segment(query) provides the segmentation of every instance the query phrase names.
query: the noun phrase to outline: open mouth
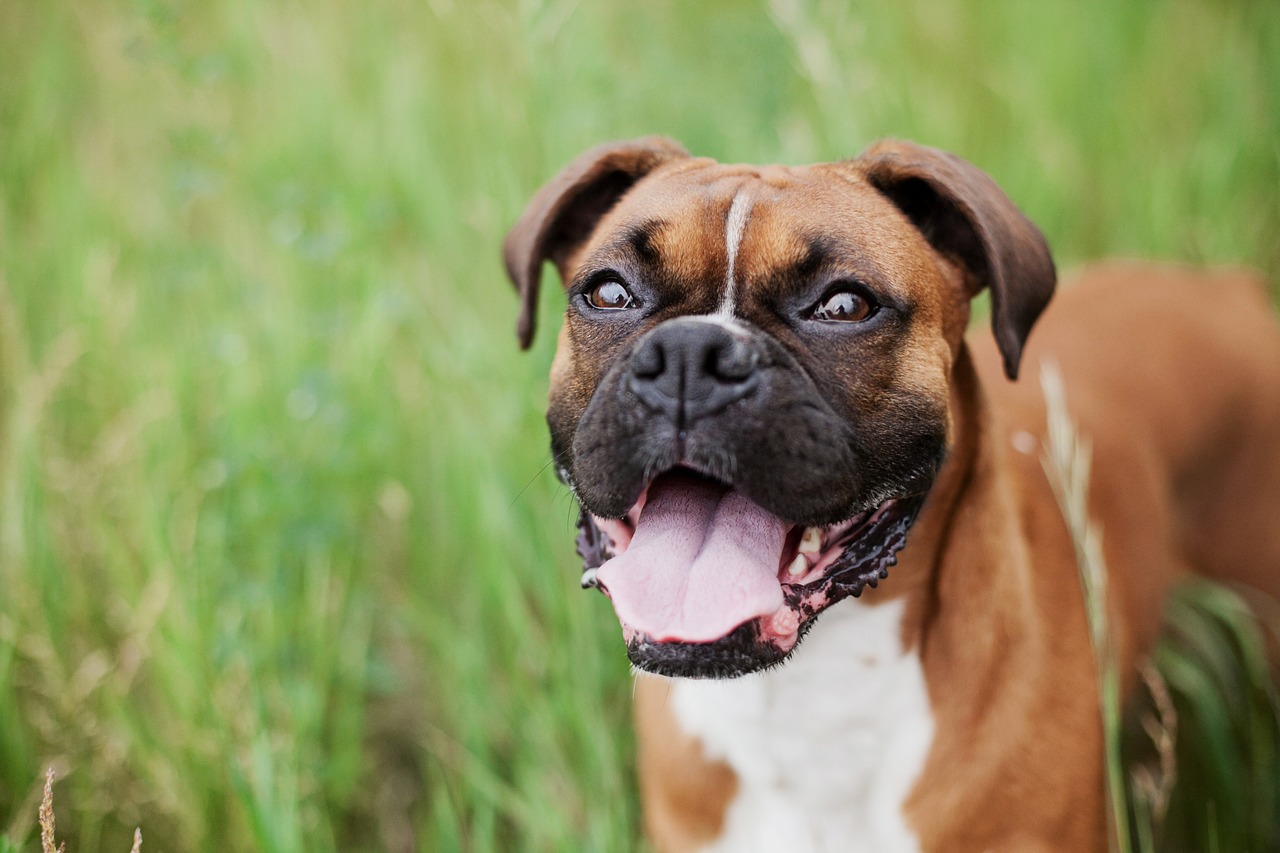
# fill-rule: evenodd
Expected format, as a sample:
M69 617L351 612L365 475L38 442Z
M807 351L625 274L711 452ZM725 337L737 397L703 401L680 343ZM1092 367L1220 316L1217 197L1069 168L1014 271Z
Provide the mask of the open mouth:
M893 497L845 521L821 527L790 524L724 484L678 467L653 479L624 519L603 519L583 512L579 522L578 550L584 561L583 587L599 587L611 600L621 623L630 658L637 667L657 674L693 677L732 677L779 663L790 654L813 619L827 607L886 578L924 499L923 493Z

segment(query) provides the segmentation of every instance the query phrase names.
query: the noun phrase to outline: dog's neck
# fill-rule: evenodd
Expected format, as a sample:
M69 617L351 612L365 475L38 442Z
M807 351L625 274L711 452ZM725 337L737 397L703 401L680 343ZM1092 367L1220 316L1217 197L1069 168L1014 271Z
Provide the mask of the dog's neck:
M987 490L991 459L1002 451L995 442L988 403L967 345L961 344L952 368L951 413L952 440L948 454L909 536L907 546L881 588L869 593L869 600L902 599L905 605L904 643L909 649L922 645L938 612L940 564L953 536L957 535L957 509L977 491Z
M905 805L908 820L925 848L945 842L934 830L957 817L947 813L958 801L945 800L939 792L954 791L960 781L1007 779L1013 769L1004 763L1014 742L1035 749L1035 720L1029 719L1020 693L1026 686L1054 676L1043 665L1056 657L1049 649L1073 632L1086 635L1081 613L1070 606L1071 596L1080 595L1075 574L1033 573L1028 544L1033 536L1055 548L1071 548L1041 468L1039 445L1029 434L1017 448L1011 440L1012 425L998 420L969 351L962 347L953 372L954 444L913 533L928 548L913 554L909 543L886 588L903 597L902 644L921 660L935 734L912 796ZM1033 601L1061 601L1062 609L1047 621ZM1024 492L1028 487L1045 491L1029 502Z
M871 593L876 598L904 601L903 647L918 650L927 663L934 658L981 671L996 661L1009 666L1013 654L991 638L1038 631L1031 614L1022 605L1030 578L1020 512L1021 500L1008 473L1016 465L1040 466L1038 445L1027 435L1033 447L1017 450L1010 444L1007 425L997 421L967 345L960 348L953 370L951 410L954 442L899 560L881 589ZM948 701L955 697L948 688ZM930 682L936 681L931 667Z

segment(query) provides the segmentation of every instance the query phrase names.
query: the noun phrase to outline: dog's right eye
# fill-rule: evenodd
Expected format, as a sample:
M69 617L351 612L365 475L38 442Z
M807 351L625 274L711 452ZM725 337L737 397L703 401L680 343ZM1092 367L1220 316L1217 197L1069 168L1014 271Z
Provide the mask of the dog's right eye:
M587 301L592 307L602 310L622 310L636 306L636 301L630 290L620 282L610 279L596 284L586 295Z
M858 288L843 286L830 291L812 310L812 319L822 321L847 322L860 322L869 318L876 312L877 306Z

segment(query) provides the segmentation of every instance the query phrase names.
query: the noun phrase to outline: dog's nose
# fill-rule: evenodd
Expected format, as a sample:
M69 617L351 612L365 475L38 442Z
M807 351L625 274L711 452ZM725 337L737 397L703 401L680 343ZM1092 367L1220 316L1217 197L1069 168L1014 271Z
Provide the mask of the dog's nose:
M718 412L730 404L749 395L758 383L758 353L748 340L743 340L718 323L683 318L664 323L649 333L631 355L629 387L649 409L666 414L684 425Z

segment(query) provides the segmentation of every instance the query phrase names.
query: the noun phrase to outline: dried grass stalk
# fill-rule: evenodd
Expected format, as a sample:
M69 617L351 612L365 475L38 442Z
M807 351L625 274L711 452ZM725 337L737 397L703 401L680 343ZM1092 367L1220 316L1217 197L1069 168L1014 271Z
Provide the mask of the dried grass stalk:
M1102 532L1088 516L1088 492L1091 462L1091 446L1088 440L1078 434L1068 412L1064 385L1057 365L1047 360L1041 364L1041 384L1047 409L1047 438L1042 463L1069 531L1075 550L1091 641L1095 657L1105 752L1105 781L1109 808L1110 849L1115 853L1129 853L1131 843L1121 750L1121 702L1119 681L1107 607L1107 572L1102 550Z
M51 766L46 773L43 795L38 813L38 817L41 833L41 845L42 853L65 853L66 848L65 842L55 847L55 817L53 809L53 798L52 787L55 776L54 770ZM130 853L141 853L142 837L140 828L136 828Z
M65 853L65 843L55 847L55 818L53 810L52 793L52 786L54 778L54 770L50 767L46 773L43 795L38 814L38 818L41 831L41 837L42 853Z

